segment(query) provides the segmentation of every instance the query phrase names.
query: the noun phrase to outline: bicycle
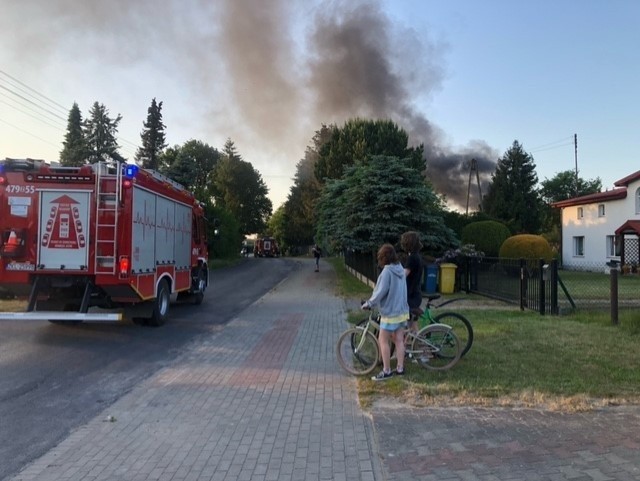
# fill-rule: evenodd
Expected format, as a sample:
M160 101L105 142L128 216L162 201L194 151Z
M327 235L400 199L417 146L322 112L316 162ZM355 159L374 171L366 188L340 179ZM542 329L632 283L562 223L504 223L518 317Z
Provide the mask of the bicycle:
M418 324L418 331L429 325L438 324L442 324L451 328L459 340L461 345L461 357L465 355L470 349L472 345L474 337L473 329L469 320L463 315L449 311L433 316L431 310L439 308L459 299L451 299L435 306L432 302L440 298L441 294L432 294L426 296L426 302L425 309L412 310L411 314ZM369 322L370 318L365 318L356 325L363 326ZM392 346L392 355L395 348L396 346ZM372 333L377 336L377 331Z
M468 353L472 346L474 338L474 332L470 321L464 316L458 313L449 311L433 316L431 310L440 308L452 302L460 300L456 298L448 300L439 304L435 305L431 302L440 298L441 294L431 294L426 296L426 302L425 309L420 313L416 313L418 325L420 329L429 324L442 324L450 326L460 341L462 346L461 357Z
M461 355L461 343L455 334L449 326L438 324L430 324L416 333L407 330L405 334L406 355L417 362L423 368L439 371L449 369L457 363ZM379 317L372 310L365 323L349 328L340 335L336 345L336 349L338 361L342 368L353 375L365 375L371 373L381 361L379 343L376 335L380 328L378 321Z

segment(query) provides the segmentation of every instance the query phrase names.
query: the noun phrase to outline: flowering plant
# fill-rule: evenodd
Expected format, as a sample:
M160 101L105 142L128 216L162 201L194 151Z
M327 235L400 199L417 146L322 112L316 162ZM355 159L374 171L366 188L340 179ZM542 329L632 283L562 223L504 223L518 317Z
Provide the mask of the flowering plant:
M444 252L441 257L436 259L435 262L439 264L445 262L454 262L465 257L474 260L480 261L484 257L484 253L475 249L475 245L471 244L466 244L456 249L450 249Z

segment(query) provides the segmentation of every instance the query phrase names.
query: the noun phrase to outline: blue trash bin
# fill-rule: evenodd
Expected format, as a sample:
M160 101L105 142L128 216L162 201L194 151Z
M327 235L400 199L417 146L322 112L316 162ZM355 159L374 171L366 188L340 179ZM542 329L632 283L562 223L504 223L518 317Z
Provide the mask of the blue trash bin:
M438 264L430 264L425 267L424 273L424 279L423 290L425 293L432 294L437 292L438 278Z

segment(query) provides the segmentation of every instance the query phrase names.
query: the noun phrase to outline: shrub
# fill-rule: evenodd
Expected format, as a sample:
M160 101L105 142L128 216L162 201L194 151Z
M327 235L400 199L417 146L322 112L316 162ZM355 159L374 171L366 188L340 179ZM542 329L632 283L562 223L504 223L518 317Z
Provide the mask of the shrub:
M511 236L511 232L507 226L499 222L491 220L472 222L462 229L462 244L473 244L477 250L482 251L486 256L493 257L498 257L500 249L504 241Z
M434 262L438 264L445 263L455 263L459 265L466 259L475 260L480 260L484 257L484 253L475 249L474 244L466 244L456 249L450 249L444 252L441 257L435 259Z
M544 259L546 261L551 261L553 254L552 250L547 240L543 236L528 234L521 234L510 237L503 242L499 252L499 257L504 258Z

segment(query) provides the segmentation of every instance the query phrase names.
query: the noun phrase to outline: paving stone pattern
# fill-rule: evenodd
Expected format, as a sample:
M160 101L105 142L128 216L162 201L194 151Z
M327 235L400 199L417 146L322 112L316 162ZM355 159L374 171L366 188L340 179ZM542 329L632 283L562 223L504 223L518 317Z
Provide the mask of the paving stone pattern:
M422 480L426 481L445 480L550 480L594 481L640 479L640 416L637 408L633 407L572 414L545 412L528 409L488 409L466 408L433 409L383 408L375 411L375 426L380 435L379 444L389 480Z
M304 259L287 279L225 326L211 326L207 335L190 345L174 363L155 374L14 477L13 481L111 480L134 481L259 480L468 481L569 480L573 481L640 480L640 411L636 408L620 408L580 414L563 414L526 410L458 408L422 409L382 405L365 414L358 406L355 379L341 371L335 358L335 342L345 326L345 301L334 296L335 274L322 262L320 273L315 273L313 259ZM208 294L214 301L204 304L215 308L215 291Z
M16 476L13 480L185 480L370 480L383 479L375 447L371 418L358 408L355 380L339 370L334 351L335 340L345 327L345 301L334 296L335 274L326 267L316 274L313 261L301 263L291 276L225 326L212 327L209 336L192 345L188 351L169 367L164 368ZM113 422L104 421L109 416L116 418Z

